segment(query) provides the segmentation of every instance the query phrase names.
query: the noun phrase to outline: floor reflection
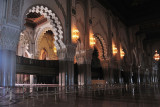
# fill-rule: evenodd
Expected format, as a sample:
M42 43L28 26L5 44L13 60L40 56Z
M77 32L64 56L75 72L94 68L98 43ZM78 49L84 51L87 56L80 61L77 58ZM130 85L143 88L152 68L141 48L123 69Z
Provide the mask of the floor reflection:
M80 86L64 87L60 87L53 85L47 85L43 86L39 85L28 87L30 86L18 86L14 88L10 89L11 88L0 88L0 107L6 106L13 107L45 107L43 106L50 107L56 106L61 107L112 107L159 107L160 105L160 101L159 103L160 97L160 92L159 94L160 89L158 84L153 84L155 85L120 85L104 86L100 85L90 86Z

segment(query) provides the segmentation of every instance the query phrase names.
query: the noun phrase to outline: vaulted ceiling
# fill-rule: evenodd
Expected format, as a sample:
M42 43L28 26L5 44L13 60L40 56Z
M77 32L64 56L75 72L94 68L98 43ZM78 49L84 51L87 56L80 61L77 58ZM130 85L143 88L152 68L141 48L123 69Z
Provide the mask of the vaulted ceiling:
M148 45L152 45L155 43L160 43L160 0L97 0L98 2L106 8L111 10L113 14L119 17L122 21L123 22L128 26L138 25L139 27L139 31L137 32L137 36L141 36L143 38L142 34L143 35L145 35L145 37L143 41L143 47L147 47ZM156 46L157 49L160 49L160 46Z
M121 20L128 25L133 25L141 23L148 21L152 21L159 20L160 18L160 0L96 0L100 3L104 6L104 7L109 8L111 9L113 13L120 17Z

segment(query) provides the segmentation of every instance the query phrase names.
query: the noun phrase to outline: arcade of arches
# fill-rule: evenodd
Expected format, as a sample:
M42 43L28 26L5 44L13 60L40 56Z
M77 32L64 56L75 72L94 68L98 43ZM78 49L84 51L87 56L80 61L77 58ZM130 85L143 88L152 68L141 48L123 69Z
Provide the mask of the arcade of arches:
M97 84L110 84L155 83L159 82L159 62L159 57L153 55L158 55L159 51L159 42L154 39L154 42L150 39L151 35L156 35L160 34L155 31L150 32L149 30L159 26L154 26L154 24L146 23L131 25L126 25L110 8L105 8L96 0L48 0L48 2L41 0L0 0L0 86L15 86L15 84L21 84L23 83L28 84L32 83L33 84L58 84L61 86L67 86L76 84L80 85ZM42 74L34 73L34 64L30 63L30 66L33 66L33 72L27 72L26 68L24 67L21 72L17 72L16 56L17 57L28 60L29 59L36 61L48 62L53 60L58 62L59 69L54 69L52 74L47 73L47 67ZM155 54L156 49L158 52Z

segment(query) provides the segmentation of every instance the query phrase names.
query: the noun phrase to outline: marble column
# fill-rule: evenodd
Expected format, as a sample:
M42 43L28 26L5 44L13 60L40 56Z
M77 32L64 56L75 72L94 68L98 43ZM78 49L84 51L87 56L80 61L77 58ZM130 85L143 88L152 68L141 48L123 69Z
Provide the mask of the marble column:
M91 83L91 64L92 54L93 50L91 49L85 51L81 51L77 52L80 54L76 54L76 57L78 65L78 85L90 85Z
M86 68L87 76L86 74L87 78L86 76L87 80L86 78L87 82L86 81L87 85L90 85L91 83L91 63L87 64L86 63Z
M21 33L19 33L19 29L9 26L6 25L2 27L2 31L0 33L0 86L15 86L16 72L16 52L19 36L17 36Z
M72 61L66 61L60 60L59 63L59 85L62 86L67 86L74 85L74 62Z
M74 85L74 59L76 47L75 45L66 45L66 48L61 50L56 51L59 53L57 53L59 60L59 85L62 86L67 86Z
M137 82L139 85L141 81L140 80L140 72L141 66L138 66L138 75Z
M132 64L130 64L130 84L133 84L133 78L132 80L133 73L132 68Z
M20 79L21 77L20 82L20 84L23 84L24 80L24 75L22 73Z
M114 79L114 71L113 71L115 67L114 66L114 62L113 58L112 58L109 63L108 67L109 73L109 82L110 84L114 84L115 80Z
M21 28L21 18L23 17L21 13L22 12L23 0L18 0L17 3L12 2L14 1L8 0L10 1L0 0L0 86L5 86L3 87L10 86L15 86L16 70L16 54L17 46L19 39ZM8 5L9 3L9 7Z
M20 74L17 74L17 84L20 84Z
M104 79L106 82L107 83L109 83L109 76L108 67L108 63L107 62L109 61L105 61L101 62L101 63L103 71L103 75Z
M30 75L30 85L34 84L34 75Z
M86 64L78 64L78 85L86 85L87 84L86 81L87 83L86 76L86 69L85 71Z
M91 83L91 64L78 64L78 85L90 85Z
M15 58L16 53L12 51L6 50L0 50L0 75L1 81L0 86L14 86L15 84L16 68L16 56Z

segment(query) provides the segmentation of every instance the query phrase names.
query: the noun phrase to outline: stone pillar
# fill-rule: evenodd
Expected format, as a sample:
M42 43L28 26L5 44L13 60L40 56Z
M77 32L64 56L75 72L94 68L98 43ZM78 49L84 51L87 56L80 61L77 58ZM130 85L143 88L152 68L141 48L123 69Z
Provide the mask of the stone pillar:
M132 80L133 73L132 68L132 64L130 64L130 84L133 84L133 78Z
M30 85L34 84L34 75L30 75Z
M85 70L86 64L78 64L78 85L83 85L87 84L86 81L87 81L86 78L86 74Z
M17 84L20 84L20 74L17 74Z
M0 75L1 81L0 86L14 86L15 84L15 80L16 72L15 74L16 70L16 59L15 57L16 53L12 51L8 50L0 50Z
M138 75L137 82L139 85L141 81L140 80L140 72L141 66L138 66Z
M59 60L59 85L62 86L67 86L74 85L74 59L76 47L75 45L66 45L66 48L64 49L58 50L57 53Z
M15 86L16 68L16 52L18 40L19 38L20 30L14 27L8 26L9 25L5 25L2 27L2 31L0 33L0 78L1 78L0 82L0 86Z
M23 74L19 75L21 76L20 79L21 77L20 81L20 84L23 84L24 80L24 78Z
M19 39L21 24L21 20L22 16L21 12L23 4L23 0L16 0L16 2L10 1L12 0L7 1L3 0L0 0L0 86L15 86L16 68L16 54L17 46ZM9 3L9 7L8 5Z
M91 84L91 64L92 54L93 50L88 50L84 51L79 51L79 54L76 55L76 57L78 65L78 85L87 85Z
M104 79L106 82L107 83L109 83L109 76L108 67L108 63L107 62L109 61L105 61L101 62L101 63L103 71Z
M115 67L114 66L114 62L113 57L111 60L110 58L109 67L108 65L109 75L109 82L110 84L114 84L115 80L114 79L114 74L113 70Z
M78 85L90 85L91 83L91 63L85 63L81 64L78 64Z

